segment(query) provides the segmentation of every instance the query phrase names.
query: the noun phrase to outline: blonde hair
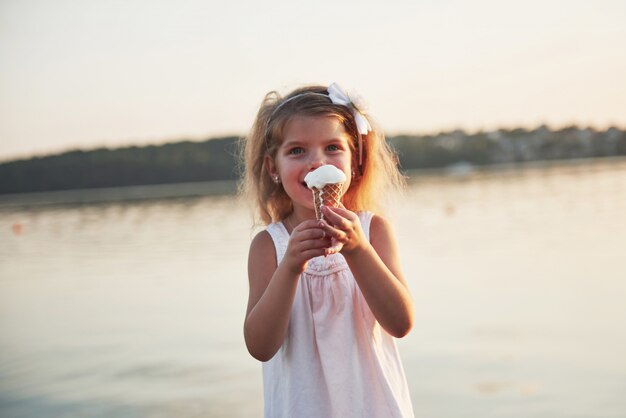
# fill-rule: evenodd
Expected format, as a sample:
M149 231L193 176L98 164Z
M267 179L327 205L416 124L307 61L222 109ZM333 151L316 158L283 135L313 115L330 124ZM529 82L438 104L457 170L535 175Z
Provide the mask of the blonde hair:
M321 116L334 117L342 123L345 130L353 140L349 144L352 157L352 168L355 175L342 200L345 207L352 211L370 210L379 212L382 208L383 195L398 189L404 184L404 179L398 170L398 161L396 155L389 147L382 132L377 128L369 116L367 117L372 129L368 134L362 136L362 163L359 167L358 132L352 111L348 106L333 104L328 97L327 87L316 85L296 89L283 99L277 92L273 91L266 95L261 105L251 130L241 147L244 173L240 187L241 193L253 203L262 223L266 224L282 220L292 212L293 208L291 200L281 185L274 182L267 171L265 160L267 156L275 158L278 149L283 141L285 127L294 116Z

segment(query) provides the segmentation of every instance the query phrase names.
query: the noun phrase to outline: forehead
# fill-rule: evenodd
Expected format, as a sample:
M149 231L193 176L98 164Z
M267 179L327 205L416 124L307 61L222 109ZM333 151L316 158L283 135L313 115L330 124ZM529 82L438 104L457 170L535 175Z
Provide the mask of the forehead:
M297 115L287 122L284 129L284 142L317 140L322 139L343 139L348 140L349 136L340 120L332 116L313 116Z

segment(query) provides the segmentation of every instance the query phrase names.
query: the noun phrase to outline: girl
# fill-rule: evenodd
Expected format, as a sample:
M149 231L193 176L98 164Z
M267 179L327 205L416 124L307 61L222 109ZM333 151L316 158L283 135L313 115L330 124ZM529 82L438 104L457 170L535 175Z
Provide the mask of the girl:
M268 226L252 240L248 259L249 297L244 327L245 341L250 354L263 363L265 417L413 417L408 388L394 339L405 336L413 325L412 300L402 274L391 229L385 218L367 211L378 208L379 192L391 190L403 183L394 158L384 139L364 113L362 102L334 84L328 87L311 86L295 90L282 100L275 92L267 95L245 144L244 192L256 202L261 221ZM347 174L341 208L323 207L324 220L316 220L311 192L303 181L305 174L324 164L332 164Z

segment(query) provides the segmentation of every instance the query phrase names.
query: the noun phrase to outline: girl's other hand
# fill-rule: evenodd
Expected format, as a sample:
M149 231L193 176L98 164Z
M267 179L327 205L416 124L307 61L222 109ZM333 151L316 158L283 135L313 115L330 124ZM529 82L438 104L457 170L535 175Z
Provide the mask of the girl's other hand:
M328 248L325 255L341 252L347 254L367 244L367 240L364 233L357 214L348 210L342 205L339 208L323 206L322 210L325 220L318 221L323 230L332 238L331 242L332 247Z
M291 234L283 262L287 263L286 265L293 273L300 274L305 270L309 260L315 257L325 255L327 248L331 246L331 241L329 236L319 225L319 221L315 220L306 220L295 227Z

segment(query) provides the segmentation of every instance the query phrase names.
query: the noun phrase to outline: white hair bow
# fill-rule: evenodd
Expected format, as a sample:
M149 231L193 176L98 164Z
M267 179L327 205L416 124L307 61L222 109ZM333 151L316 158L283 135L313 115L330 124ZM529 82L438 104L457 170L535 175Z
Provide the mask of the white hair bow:
M367 135L372 129L370 124L364 114L366 114L367 106L362 97L353 91L346 93L337 83L333 83L328 88L329 97L334 104L338 104L350 107L352 108L358 131L361 135Z
M357 128L359 135L358 147L359 149L359 165L362 165L362 139L361 135L367 135L372 129L368 120L365 116L367 109L367 105L360 95L353 91L347 93L336 83L332 83L328 88L329 97L333 103L346 106L352 109Z

